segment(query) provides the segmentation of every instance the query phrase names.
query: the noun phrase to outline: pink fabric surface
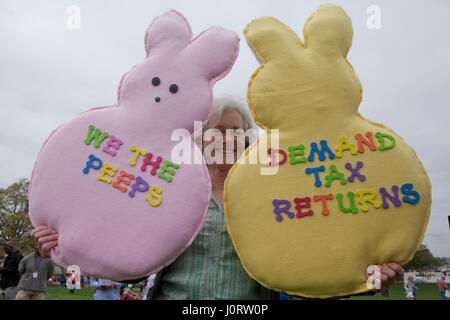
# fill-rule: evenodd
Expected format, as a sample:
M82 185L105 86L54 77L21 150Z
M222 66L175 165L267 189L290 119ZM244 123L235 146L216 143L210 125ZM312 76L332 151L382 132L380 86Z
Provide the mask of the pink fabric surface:
M151 173L151 165L144 172L140 169L145 156L140 156L133 167L129 162L136 153L129 148L134 145L153 154L152 162L159 156L171 162L171 149L180 142L171 140L172 131L184 127L186 133L184 137L190 141L192 158L202 159L200 151L193 143L191 137L194 127L194 121L206 122L212 112L213 102L212 89L215 82L226 75L230 70L238 54L239 38L236 33L220 27L211 27L194 39L189 25L182 15L175 11L170 10L154 20L146 33L145 42L147 57L122 77L118 92L118 103L110 107L93 108L80 114L71 121L58 127L45 142L38 156L32 176L29 192L31 220L34 226L45 224L59 232L58 245L51 251L52 259L61 266L78 265L83 274L118 280L131 279L150 275L169 264L190 245L204 224L211 193L210 179L205 163L197 164L177 163L181 166L175 170L171 183ZM145 198L150 193L137 191L134 197L129 197L130 186L119 184L128 189L125 193L113 186L121 170L143 179L151 186L157 186L162 189L160 206L153 207ZM101 169L90 168L87 174L82 173L91 154L118 168L114 176L111 184L97 179ZM90 124L110 134L96 149L93 140L89 145L85 143ZM124 143L117 149L110 147L115 156L103 150L112 135ZM175 83L178 87L177 93L171 93L168 88ZM153 77L158 77L161 83L157 86L151 85Z

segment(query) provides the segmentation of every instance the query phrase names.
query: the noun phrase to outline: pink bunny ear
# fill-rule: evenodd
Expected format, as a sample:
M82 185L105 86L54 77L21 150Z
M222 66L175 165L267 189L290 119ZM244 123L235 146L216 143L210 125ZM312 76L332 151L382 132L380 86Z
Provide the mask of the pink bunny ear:
M189 24L185 18L178 12L174 10L169 10L153 20L145 35L145 42L146 56L162 51L167 52L165 51L179 50L185 47L191 42L192 36L192 32Z
M193 40L191 44L186 50L190 60L197 68L201 75L205 76L207 79L216 81L224 77L231 69L238 55L239 49L239 37L235 32L216 26L206 30Z

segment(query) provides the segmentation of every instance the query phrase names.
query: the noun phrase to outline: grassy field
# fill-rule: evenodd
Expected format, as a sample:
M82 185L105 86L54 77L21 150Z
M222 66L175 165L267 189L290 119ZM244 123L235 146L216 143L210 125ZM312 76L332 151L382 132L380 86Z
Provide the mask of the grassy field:
M69 290L68 288L58 287L49 287L47 293L45 297L45 300L93 300L93 297L95 289L93 288L84 288L77 290L72 294Z
M406 300L406 296L405 291L403 288L403 284L398 284L396 283L389 288L389 296L385 297L378 293L373 296L364 296L352 297L348 299L355 300ZM440 300L440 293L438 288L436 284L416 284L416 286L419 290L416 291L416 300Z
M75 290L75 293L71 294L67 288L53 287L49 287L45 299L48 300L93 300L94 288L83 288L79 290ZM348 298L351 300L405 300L406 296L402 284L393 284L389 290L389 297L385 297L378 293L373 296L361 296ZM436 284L415 284L419 289L416 294L417 300L440 300L440 295Z

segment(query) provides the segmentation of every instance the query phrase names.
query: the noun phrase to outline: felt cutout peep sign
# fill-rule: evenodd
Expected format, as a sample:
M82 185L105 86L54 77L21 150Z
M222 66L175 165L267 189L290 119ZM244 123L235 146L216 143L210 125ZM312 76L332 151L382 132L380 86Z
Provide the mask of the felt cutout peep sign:
M250 275L266 287L300 296L324 298L368 291L365 275L368 266L394 262L402 264L411 259L422 240L430 212L431 198L431 186L425 170L414 152L401 137L387 127L363 118L358 112L362 91L360 83L346 56L352 42L352 28L350 19L341 8L333 5L323 5L308 19L303 30L304 38L303 43L294 31L273 17L259 18L248 24L244 32L249 44L263 64L252 76L248 88L248 102L256 122L268 132L249 148L229 173L226 183L225 206L228 229L244 267ZM267 165L250 163L260 152L271 162ZM277 168L275 174L262 174L261 167ZM279 130L279 145L273 145L275 129ZM266 140L270 142L266 147L262 142Z
M170 263L188 247L204 224L211 191L209 175L200 151L194 144L191 137L194 130L194 121L206 122L212 112L213 104L212 88L215 83L229 72L238 54L239 38L235 32L219 27L210 27L194 39L189 25L182 15L174 11L169 11L155 19L147 30L145 38L146 59L123 76L118 91L118 103L113 106L90 109L54 131L42 147L35 165L29 192L30 200L30 217L35 226L45 224L59 232L58 244L51 252L52 257L59 266L78 265L82 273L117 280L134 279L152 274ZM171 159L174 146L181 143L180 136L187 147L182 150L191 154L192 163ZM174 130L178 130L176 141L170 139Z

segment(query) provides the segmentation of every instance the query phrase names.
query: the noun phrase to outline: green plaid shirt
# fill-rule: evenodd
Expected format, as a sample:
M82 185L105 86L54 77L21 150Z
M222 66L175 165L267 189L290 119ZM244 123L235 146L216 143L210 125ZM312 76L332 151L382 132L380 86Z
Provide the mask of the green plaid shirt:
M261 295L261 286L246 273L235 251L226 226L223 203L219 203L212 195L204 227L199 233L189 248L182 254L166 269L160 281L161 289L155 297L157 299L183 299L206 300L218 299L222 300L229 299L259 299Z

